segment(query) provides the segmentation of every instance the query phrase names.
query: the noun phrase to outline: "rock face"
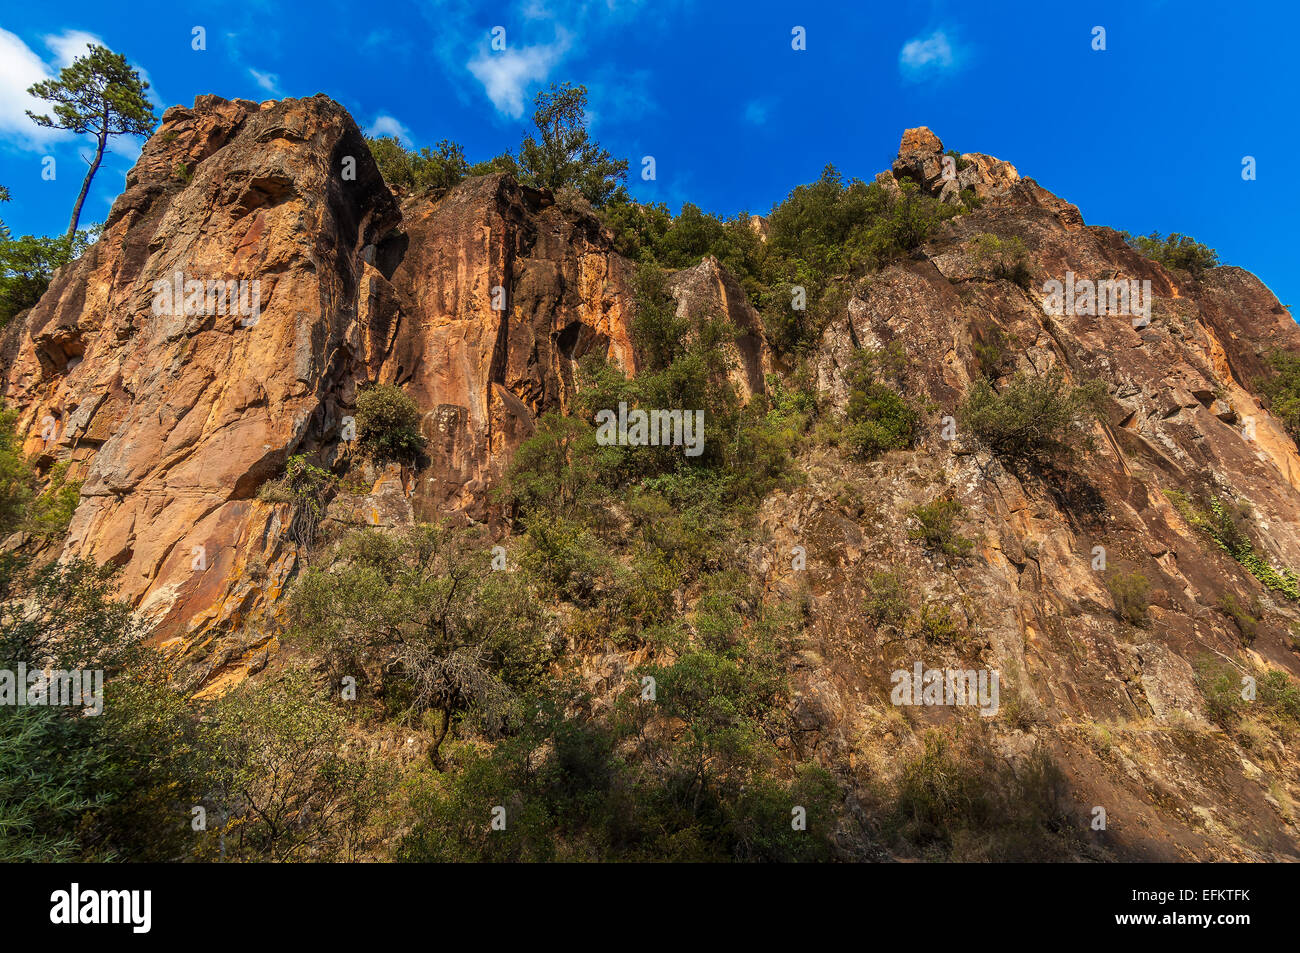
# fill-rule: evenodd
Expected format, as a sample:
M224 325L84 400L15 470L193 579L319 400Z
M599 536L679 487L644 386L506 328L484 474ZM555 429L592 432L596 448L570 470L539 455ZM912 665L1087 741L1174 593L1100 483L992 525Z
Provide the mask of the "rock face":
M816 599L822 670L807 675L807 694L842 699L888 692L887 673L916 661L1000 669L1004 695L1026 706L1078 787L1094 789L1115 823L1097 845L1153 859L1290 857L1300 855L1300 837L1288 799L1300 788L1296 758L1266 744L1245 752L1207 721L1194 667L1243 654L1261 668L1300 672L1294 629L1300 612L1186 522L1168 492L1230 497L1250 503L1264 558L1275 567L1300 567L1300 501L1295 444L1262 403L1257 383L1272 348L1300 352L1300 329L1274 296L1252 275L1234 266L1211 269L1199 278L1171 272L1135 252L1110 228L1085 226L1077 209L1000 164L971 159L969 185L987 199L979 209L950 220L919 254L870 278L826 331L818 356L818 388L838 402L848 395L842 371L854 349L895 343L906 351L910 387L937 405L937 418L917 454L896 454L856 470L830 460L809 465L809 485L768 499L764 517L777 551L805 545L811 570L802 578L778 572L778 592L808 582ZM1004 382L1016 369L1040 375L1056 367L1073 381L1103 380L1109 393L1107 421L1097 429L1099 449L1068 486L1007 473L958 432L944 440L941 425L981 373ZM860 610L869 573L896 567L921 583L918 597L957 607L966 647L955 654L912 639L864 645L857 634L870 629ZM910 510L941 495L963 503L978 556L968 562L938 565L906 537ZM1072 280L1150 282L1149 324L1131 314L1056 313L1044 284ZM942 146L927 130L908 131L893 174L943 196L951 185L933 174ZM855 740L869 730L868 708L848 701L832 707L823 722L827 761L865 759ZM1152 583L1151 623L1141 629L1116 621L1105 579L1117 572L1141 572ZM1029 276L1022 286L994 276L976 253L975 238L987 234L1024 242ZM1224 595L1258 606L1259 630L1251 643L1219 606ZM847 483L856 497L851 513L839 503Z
M613 253L597 219L499 175L468 180L446 195L398 203L386 187L355 124L343 109L324 97L261 104L203 96L190 109L172 108L142 154L93 249L58 274L41 303L6 330L4 400L21 411L20 431L42 464L71 460L70 478L85 481L64 552L122 565L121 588L168 638L259 630L296 565L297 550L287 539L289 506L258 501L257 489L298 452L330 464L348 454L340 433L361 382L398 383L420 403L432 464L418 475L396 469L365 473L370 490L337 502L331 516L380 526L453 513L484 518L490 488L539 413L567 406L576 361L592 349L635 371L628 331L628 263ZM207 281L250 281L246 312L206 297ZM206 285L187 315L184 283L175 308L157 306L178 275Z
M1300 566L1300 454L1280 423L1264 408L1256 382L1273 347L1300 353L1300 330L1274 296L1248 272L1224 266L1197 278L1163 269L999 159L973 153L947 164L940 139L926 128L907 130L885 188L907 181L953 205L978 198L979 208L948 221L917 254L864 280L812 355L817 389L832 409L847 399L844 370L854 349L896 343L907 353L908 385L938 410L919 450L857 466L821 449L800 460L807 480L766 500L759 515L769 545L752 560L773 594L811 593L814 637L795 666L800 734L822 759L868 786L875 757L868 738L895 737L875 720L892 671L915 662L996 668L1025 725L1004 741L1013 760L1034 737L1054 750L1073 784L1114 819L1095 849L1151 859L1300 857L1293 799L1300 799L1300 772L1293 752L1242 749L1207 719L1194 671L1204 657L1246 657L1260 667L1300 671L1290 631L1300 612L1190 527L1166 491L1228 495L1251 503L1263 558L1277 566ZM633 374L631 264L618 256L597 217L502 175L471 178L445 193L397 200L382 181L355 123L325 97L260 104L200 96L192 109L172 108L142 154L95 247L59 273L41 302L4 331L3 394L41 467L67 460L83 491L63 552L122 565L122 591L180 647L216 643L203 683L211 692L266 662L278 597L298 567L288 504L258 500L258 489L298 453L348 474L352 489L332 501L328 520L384 526L442 517L493 520L492 489L541 414L569 406L579 359L598 352ZM1051 370L1107 384L1108 414L1086 473L1062 486L1005 472L961 434L946 440L940 428L976 377ZM724 316L739 332L729 347L734 382L745 397L762 393L773 364L758 314L715 258L669 276L680 314ZM397 383L422 409L428 466L375 470L356 459L344 436L360 383ZM915 597L954 605L963 639L942 651L913 637L875 638L860 609L871 572L896 568L916 584ZM1130 314L1054 313L1044 284L1068 280L1149 282L1149 320L1136 326ZM907 535L910 509L943 494L963 503L973 556L949 565L928 555ZM1105 579L1112 570L1139 571L1152 581L1151 625L1139 629L1116 620ZM982 235L1024 243L1026 279L998 278L976 248ZM1247 649L1233 620L1215 608L1224 593L1261 608L1257 635ZM243 311L205 283L252 281ZM800 545L808 568L796 575L780 557ZM205 282L188 313L186 280Z
M347 356L364 279L360 253L398 222L398 211L349 115L325 97L266 105L200 96L193 109L169 108L113 207L100 240L83 258L61 270L40 303L12 330L16 351L6 377L5 400L21 409L28 450L73 462L72 477L85 480L64 552L123 565L122 590L164 629L201 629L218 621L235 629L258 599L239 584L250 561L258 559L261 592L273 596L292 570L295 556L280 543L282 511L255 501L256 490L319 425L322 402ZM245 281L244 310L205 293L209 282ZM188 308L186 281L204 283ZM164 293L174 281L182 282L175 306ZM44 441L42 422L50 419L57 434Z
M725 348L731 371L731 379L741 397L746 400L765 391L765 374L772 370L772 359L764 335L761 318L749 302L737 282L713 256L707 256L696 266L676 272L667 281L668 288L678 305L677 316L697 319L712 316L726 317L739 333Z
M610 250L609 237L590 213L556 206L548 193L522 187L505 174L470 179L437 199L414 198L403 205L401 229L383 242L366 274L366 344L338 396L337 420L355 400L354 382L370 380L399 384L426 412L423 430L429 441L431 466L410 493L417 518L429 519L453 509L482 520L488 514L488 495L521 440L532 434L535 417L569 405L577 362L590 351L604 355L630 372L636 370L630 337L630 264Z

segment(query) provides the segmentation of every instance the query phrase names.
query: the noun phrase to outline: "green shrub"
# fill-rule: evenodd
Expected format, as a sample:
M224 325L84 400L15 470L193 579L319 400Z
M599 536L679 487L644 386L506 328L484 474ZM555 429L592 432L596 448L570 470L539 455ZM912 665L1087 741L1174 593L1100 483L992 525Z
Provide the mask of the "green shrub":
M1144 626L1148 620L1148 609L1150 602L1150 584L1146 577L1140 572L1123 573L1118 571L1107 580L1107 587L1112 596L1116 614L1120 619L1136 626Z
M426 147L416 151L405 149L397 137L379 137L366 139L380 173L389 185L424 191L452 188L471 172L460 145L449 140L441 140L432 151Z
M1253 643L1257 635L1259 619L1257 617L1262 614L1258 605L1251 607L1250 611L1238 601L1232 593L1222 593L1219 598L1217 604L1220 610L1234 622L1241 636L1244 645L1249 646Z
M917 616L916 622L917 634L928 643L944 645L958 645L963 639L963 630L959 621L948 604L936 603L923 603Z
M1220 265L1215 251L1185 235L1174 232L1163 238L1154 230L1149 236L1134 236L1126 232L1121 232L1125 241L1144 255L1169 268L1186 270L1198 277L1206 270Z
M1013 236L1005 239L990 233L982 233L974 238L972 255L977 265L989 276L1010 281L1027 290L1031 287L1032 275L1029 262L1028 252L1021 237Z
M1055 370L1039 378L1018 371L1000 394L986 379L975 380L958 411L958 418L962 426L1004 462L1033 467L1068 465L1096 446L1092 428L1101 415L1100 406L1106 392L1104 383L1096 380L1080 386L1068 386L1060 370Z
M972 349L979 364L979 370L982 376L992 381L1000 377L1008 366L1014 363L1014 358L1011 353L1012 343L1006 334L996 325L991 325L987 331L975 331Z
M66 480L70 464L67 460L53 466L49 474L47 487L32 502L24 528L36 536L47 539L61 538L66 532L80 501L80 489L83 482Z
M909 591L906 578L900 571L877 571L870 576L863 606L864 615L877 627L890 626L901 628L910 608Z
M355 417L358 444L379 461L415 462L424 449L426 442L419 430L422 415L416 402L395 385L372 384L358 390Z
M1300 356L1275 349L1269 357L1271 375L1257 381L1257 386L1267 399L1269 410L1280 419L1293 440L1300 441Z
M23 520L33 495L34 475L22 453L21 442L15 431L18 411L0 406L0 536L7 535L18 527Z
M832 164L826 167L818 181L796 187L768 215L766 243L759 238L746 212L725 220L687 203L674 219L665 206L614 202L606 208L606 222L615 233L615 248L638 260L676 269L690 266L711 254L734 276L762 316L768 341L779 353L799 353L814 345L826 323L842 312L851 293L853 279L904 256L925 242L941 222L962 211L921 192L913 182L902 182L897 193L855 179L846 182ZM796 307L794 288L803 289L803 307Z
M7 324L15 315L35 305L46 291L55 271L78 258L98 237L100 225L77 231L71 247L63 237L54 238L28 235L17 238L11 237L7 228L0 223L0 326Z
M1180 491L1166 490L1165 494L1188 523L1206 533L1217 545L1258 579L1266 588L1280 592L1292 601L1300 600L1300 577L1290 568L1276 568L1256 551L1249 530L1252 520L1252 509L1249 502L1212 497L1202 506Z
M1270 722L1293 729L1300 725L1300 684L1286 672L1275 669L1255 673L1255 698L1252 702L1243 697L1244 679L1241 669L1208 655L1197 663L1195 670L1197 684L1206 700L1206 710L1211 720L1230 731L1234 731L1239 727L1242 716L1249 713Z
M908 514L917 521L917 526L909 528L908 537L921 542L927 550L954 558L960 558L970 553L974 543L957 532L956 522L965 510L960 502L947 498L937 498L927 503L913 508Z
M330 472L310 464L304 455L293 455L286 461L284 475L280 478L263 484L258 491L259 500L270 503L288 503L292 506L288 534L296 544L309 549L315 544L319 528L332 493L338 483L337 478Z
M908 449L914 446L920 433L921 415L918 409L892 386L879 378L888 374L900 379L905 363L905 356L900 348L855 351L846 374L849 386L848 402L838 437L840 443L857 459L871 460L890 450Z
M905 760L901 773L890 787L884 832L900 849L919 852L925 859L987 862L1056 860L1080 848L1079 821L1072 816L1067 778L1045 750L1037 748L1015 769L995 754L984 738L957 734L954 738L931 730L924 736L922 754Z

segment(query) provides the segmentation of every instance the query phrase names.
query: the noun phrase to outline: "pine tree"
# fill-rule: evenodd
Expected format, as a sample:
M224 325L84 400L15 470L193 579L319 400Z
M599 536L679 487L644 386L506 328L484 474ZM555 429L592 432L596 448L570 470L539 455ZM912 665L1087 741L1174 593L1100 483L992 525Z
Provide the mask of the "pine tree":
M29 88L29 94L54 104L54 118L27 111L28 117L41 127L69 130L78 134L92 133L96 138L96 151L75 204L65 241L70 247L75 234L81 211L93 178L99 168L110 137L121 135L149 136L158 120L145 94L149 86L122 56L100 45L88 44L88 54L75 59L71 65L62 69L57 79L40 82Z

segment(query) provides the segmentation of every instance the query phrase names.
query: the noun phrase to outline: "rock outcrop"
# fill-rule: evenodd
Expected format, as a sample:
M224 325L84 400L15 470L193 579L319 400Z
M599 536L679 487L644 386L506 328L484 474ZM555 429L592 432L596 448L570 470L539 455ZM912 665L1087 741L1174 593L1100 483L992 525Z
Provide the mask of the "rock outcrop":
M836 402L847 398L843 369L857 348L897 344L906 354L910 386L936 405L936 421L917 454L895 455L855 471L829 459L809 465L809 485L769 499L763 514L777 552L804 545L811 571L794 575L773 562L777 591L791 593L807 582L815 595L821 669L806 676L809 695L838 699L823 719L828 761L866 761L857 740L869 734L870 708L853 697L879 697L889 690L888 673L917 659L1001 670L1004 691L1055 739L1056 753L1080 788L1105 788L1095 803L1128 820L1099 840L1127 855L1156 859L1289 857L1300 855L1296 816L1277 791L1298 791L1300 766L1281 750L1243 751L1208 721L1194 669L1245 655L1259 670L1299 671L1296 604L1266 587L1180 514L1175 495L1247 502L1264 558L1272 567L1300 567L1300 511L1295 443L1265 406L1258 386L1270 350L1300 351L1300 331L1287 311L1255 277L1236 267L1212 268L1199 278L1166 269L1137 253L1109 228L1084 225L1077 209L1000 164L969 157L964 181L987 199L978 209L948 221L916 256L873 275L826 330L818 356L818 388ZM998 466L957 429L945 440L942 427L977 376L991 374L1003 384L1017 369L1039 376L1055 367L1072 382L1105 381L1109 408L1086 470L1066 485L1016 475ZM896 567L920 583L924 597L956 608L966 648L949 654L914 639L864 644L856 635L869 627L859 609L870 573ZM907 538L910 510L943 495L964 505L978 557L938 566ZM1149 282L1151 314L1054 313L1045 282L1073 280ZM906 134L893 175L918 181L933 195L947 194L938 168L943 146L927 129ZM1115 572L1141 572L1153 587L1149 628L1117 622L1107 581ZM1021 284L992 275L975 248L982 234L1023 241L1029 277ZM1247 638L1220 607L1225 596L1258 608L1259 628ZM842 504L846 491L855 499L848 515ZM1117 764L1127 781L1113 782Z
M380 177L357 126L342 108L324 97L260 104L203 96L189 109L172 107L146 146L95 247L58 274L40 304L7 329L4 399L21 411L20 431L42 467L66 459L83 489L64 552L122 566L121 589L167 638L193 639L260 628L296 565L287 505L258 501L257 492L297 452L331 465L348 454L342 428L362 382L398 383L422 408L431 464L419 473L362 468L363 488L331 508L330 517L382 526L454 513L485 519L490 489L539 414L568 405L576 361L594 349L634 372L629 332L628 266L590 212L557 207L549 194L521 187L505 175L472 178L446 194L397 202ZM249 282L244 298L216 301L208 287L219 279ZM189 309L186 280L204 283Z

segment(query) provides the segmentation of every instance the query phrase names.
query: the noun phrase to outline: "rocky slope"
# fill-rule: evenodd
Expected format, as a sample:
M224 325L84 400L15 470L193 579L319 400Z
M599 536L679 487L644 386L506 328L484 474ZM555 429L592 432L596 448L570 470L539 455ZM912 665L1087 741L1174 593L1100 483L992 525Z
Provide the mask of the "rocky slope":
M888 710L889 672L918 660L998 668L1017 720L995 739L1011 763L1041 742L1064 764L1083 812L1104 805L1111 823L1087 848L1096 856L1211 859L1300 857L1300 761L1265 733L1248 749L1207 720L1193 665L1210 655L1249 671L1300 670L1290 627L1300 614L1194 529L1164 491L1225 493L1250 502L1266 558L1278 566L1300 566L1300 456L1279 422L1263 408L1256 382L1270 348L1300 350L1300 330L1274 296L1248 272L1225 266L1196 279L1166 271L999 159L969 154L946 175L942 143L926 129L908 130L885 186L908 180L951 203L967 190L983 204L947 223L917 254L867 279L826 331L815 358L817 390L842 407L850 352L897 341L908 357L909 383L938 409L919 449L860 466L818 449L802 461L808 480L768 498L759 516L766 541L750 557L774 595L811 591L814 635L797 660L801 736L822 761L865 789L923 721L951 718L951 709ZM265 662L274 639L277 601L302 557L289 535L289 506L257 499L257 490L298 452L353 476L354 490L333 500L327 519L389 527L442 516L494 522L492 489L540 414L569 406L577 360L594 351L634 373L629 264L595 216L500 175L468 179L445 194L397 199L383 183L355 124L337 104L320 97L260 104L208 97L168 110L114 206L98 244L58 275L42 301L5 330L3 392L42 467L68 460L83 494L62 552L122 565L121 587L171 648L216 645L201 679L209 692ZM1003 374L1062 368L1071 379L1105 381L1110 413L1083 482L1056 486L1005 471L963 437L944 439L940 427L980 371L982 347L1006 341ZM359 383L397 383L420 404L429 465L375 469L352 453L345 429ZM760 393L773 366L757 316L734 279L711 257L669 279L681 311L724 313L742 334L728 347L739 392ZM913 597L957 606L963 639L943 657L912 635L869 637L861 606L869 573L892 566L918 582ZM1067 275L1149 281L1155 304L1145 328L1119 316L1047 315L1038 287ZM907 537L909 509L942 494L964 503L974 555L947 566ZM183 279L259 281L259 313L157 313L158 283ZM1150 626L1119 623L1093 556L1101 545L1110 563L1153 580ZM991 277L974 249L977 236L1022 239L1033 284ZM1224 592L1264 610L1250 648L1217 605ZM807 569L791 568L794 546L807 550Z

